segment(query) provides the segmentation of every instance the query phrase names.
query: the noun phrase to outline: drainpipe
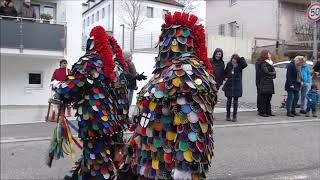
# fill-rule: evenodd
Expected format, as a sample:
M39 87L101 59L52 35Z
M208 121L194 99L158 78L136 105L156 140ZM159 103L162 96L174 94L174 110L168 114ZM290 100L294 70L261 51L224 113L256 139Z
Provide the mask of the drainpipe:
M112 0L112 31L113 37L115 35L114 32L114 8L115 10L114 5L115 5L114 0Z
M276 40L277 38L276 45L276 54L278 54L279 48L280 32L280 18L281 4L280 0L277 0L277 5L276 20Z
M314 57L313 61L314 65L317 61L318 59L318 47L317 38L318 28L320 20L316 21L315 21L312 23L313 27L313 59ZM312 0L311 4L312 3L313 4L317 2L320 2L319 0Z

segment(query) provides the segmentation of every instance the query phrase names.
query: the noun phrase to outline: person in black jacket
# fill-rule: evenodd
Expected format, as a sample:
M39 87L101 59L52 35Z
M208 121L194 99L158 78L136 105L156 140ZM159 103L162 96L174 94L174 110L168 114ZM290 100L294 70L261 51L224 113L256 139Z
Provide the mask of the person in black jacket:
M275 92L273 79L277 78L276 77L276 72L273 66L273 61L271 60L271 56L270 52L267 51L266 55L264 51L263 51L261 55L260 73L259 74L260 79L259 83L259 94L258 92L260 99L260 108L259 115L264 117L273 116L271 109L271 102L272 96Z
M226 119L227 121L231 121L230 116L231 112L230 112L232 100L233 98L233 117L232 122L238 121L237 120L238 98L242 96L242 73L243 69L247 67L247 63L243 57L240 58L237 54L233 54L230 61L227 65L224 72L224 76L226 79L226 81L222 89L225 93L225 95L227 98L227 106L226 108L227 112Z
M214 69L214 74L215 80L217 84L216 85L217 90L219 90L219 89L223 83L223 79L224 79L223 75L224 75L225 64L223 60L223 50L219 48L216 48L213 54L212 59L210 59L211 64L213 69Z
M132 61L132 54L129 52L125 52L123 53L125 61L127 62L128 68L127 76L128 84L127 89L128 87L128 96L129 106L131 105L134 91L137 90L137 84L136 80L140 81L142 80L146 80L147 78L148 77L144 75L144 72L140 74L137 73L136 70L134 63Z
M0 7L0 15L7 16L12 16L16 17L17 15L17 11L14 6L13 2L10 0L3 0L5 1L1 2Z
M257 108L258 114L260 114L261 106L261 100L259 92L260 82L261 76L260 78L261 66L261 58L260 56L260 58L256 60L255 66L256 78L255 80L257 92L257 100L256 105L257 103ZM261 53L261 57L264 53L265 54L269 52L268 50L263 50Z
M288 64L287 68L286 81L285 86L285 90L286 90L288 94L287 99L287 116L292 117L296 116L300 116L300 114L296 112L296 109L297 103L299 99L299 93L301 86L302 79L301 78L301 69L302 65L304 62L304 57L302 56L297 56Z

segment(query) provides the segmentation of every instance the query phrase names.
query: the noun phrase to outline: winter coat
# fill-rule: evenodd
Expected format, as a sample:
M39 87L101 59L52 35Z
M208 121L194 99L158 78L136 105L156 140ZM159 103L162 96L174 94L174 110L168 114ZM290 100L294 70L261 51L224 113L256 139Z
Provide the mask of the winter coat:
M28 18L36 18L36 15L34 9L30 6L29 6L24 3L23 4L21 8L21 17Z
M298 71L293 60L288 64L287 68L286 79L285 86L285 90L288 91L299 91L301 87L301 83L297 81ZM293 88L289 87L292 86L293 86Z
M51 81L57 80L58 81L65 81L67 75L70 74L70 69L64 68L58 68L57 70L56 68L52 76Z
M308 95L307 93L308 100L308 104L314 104L318 103L320 99L320 95L315 91L313 90L309 90Z
M312 83L311 82L311 78L312 80L311 74L311 70L310 65L306 64L304 64L301 69L301 74L302 82L306 84Z
M225 96L228 97L241 97L242 95L242 73L243 69L247 67L247 64L244 58L241 58L237 66L233 66L232 62L230 60L227 65L224 72L224 76L227 79L222 89L225 93Z
M209 59L211 63L212 67L214 71L214 75L216 83L217 83L216 86L218 90L219 88L223 83L224 78L223 76L224 74L225 64L223 60L223 53L222 49L218 48L217 48L213 54L213 57L210 59ZM220 60L216 60L215 57L216 53L219 53L217 52L221 52L222 56L221 54L221 58Z
M259 92L260 82L261 76L260 78L261 70L261 65L262 61L261 59L257 59L257 60L255 64L256 78L255 82L256 84L257 91Z
M0 15L7 16L17 16L17 12L15 8L13 3L12 2L8 3L4 1L2 3L1 1L0 10Z
M274 94L275 92L274 88L274 84L273 79L277 78L276 77L276 72L274 67L267 62L266 61L262 61L261 63L260 80L259 90L259 94Z
M135 66L133 63L134 62L127 62L128 66L128 71L127 76L128 84L127 88L132 90L136 90L137 88L137 84L136 82L137 78L137 74Z

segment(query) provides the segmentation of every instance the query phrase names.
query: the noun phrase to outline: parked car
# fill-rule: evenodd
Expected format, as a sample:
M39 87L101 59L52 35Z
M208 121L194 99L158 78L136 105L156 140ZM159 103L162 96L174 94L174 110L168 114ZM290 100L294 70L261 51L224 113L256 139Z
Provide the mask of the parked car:
M282 62L281 62L273 64L274 67L279 68L287 68L287 65L291 62L289 61L284 61ZM313 62L311 61L307 61L307 65L308 64L311 66L313 66Z

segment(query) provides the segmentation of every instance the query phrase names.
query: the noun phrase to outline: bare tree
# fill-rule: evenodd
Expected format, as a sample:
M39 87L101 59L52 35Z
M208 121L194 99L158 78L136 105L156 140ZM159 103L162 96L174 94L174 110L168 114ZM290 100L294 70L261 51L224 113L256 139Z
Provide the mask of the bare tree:
M197 9L199 5L196 5L194 4L195 0L178 0L179 3L183 5L184 5L183 12L192 13L194 13L196 9Z
M142 1L140 0L124 0L122 3L122 12L125 12L120 17L125 25L130 29L132 30L132 47L134 50L135 34L136 30L144 21L145 23L145 17L143 14L144 10L143 8Z
M295 37L297 41L309 41L313 40L313 30L311 24L307 22L298 22L294 25L293 32ZM311 48L312 44L308 43L302 43L301 46L307 49L307 48Z

